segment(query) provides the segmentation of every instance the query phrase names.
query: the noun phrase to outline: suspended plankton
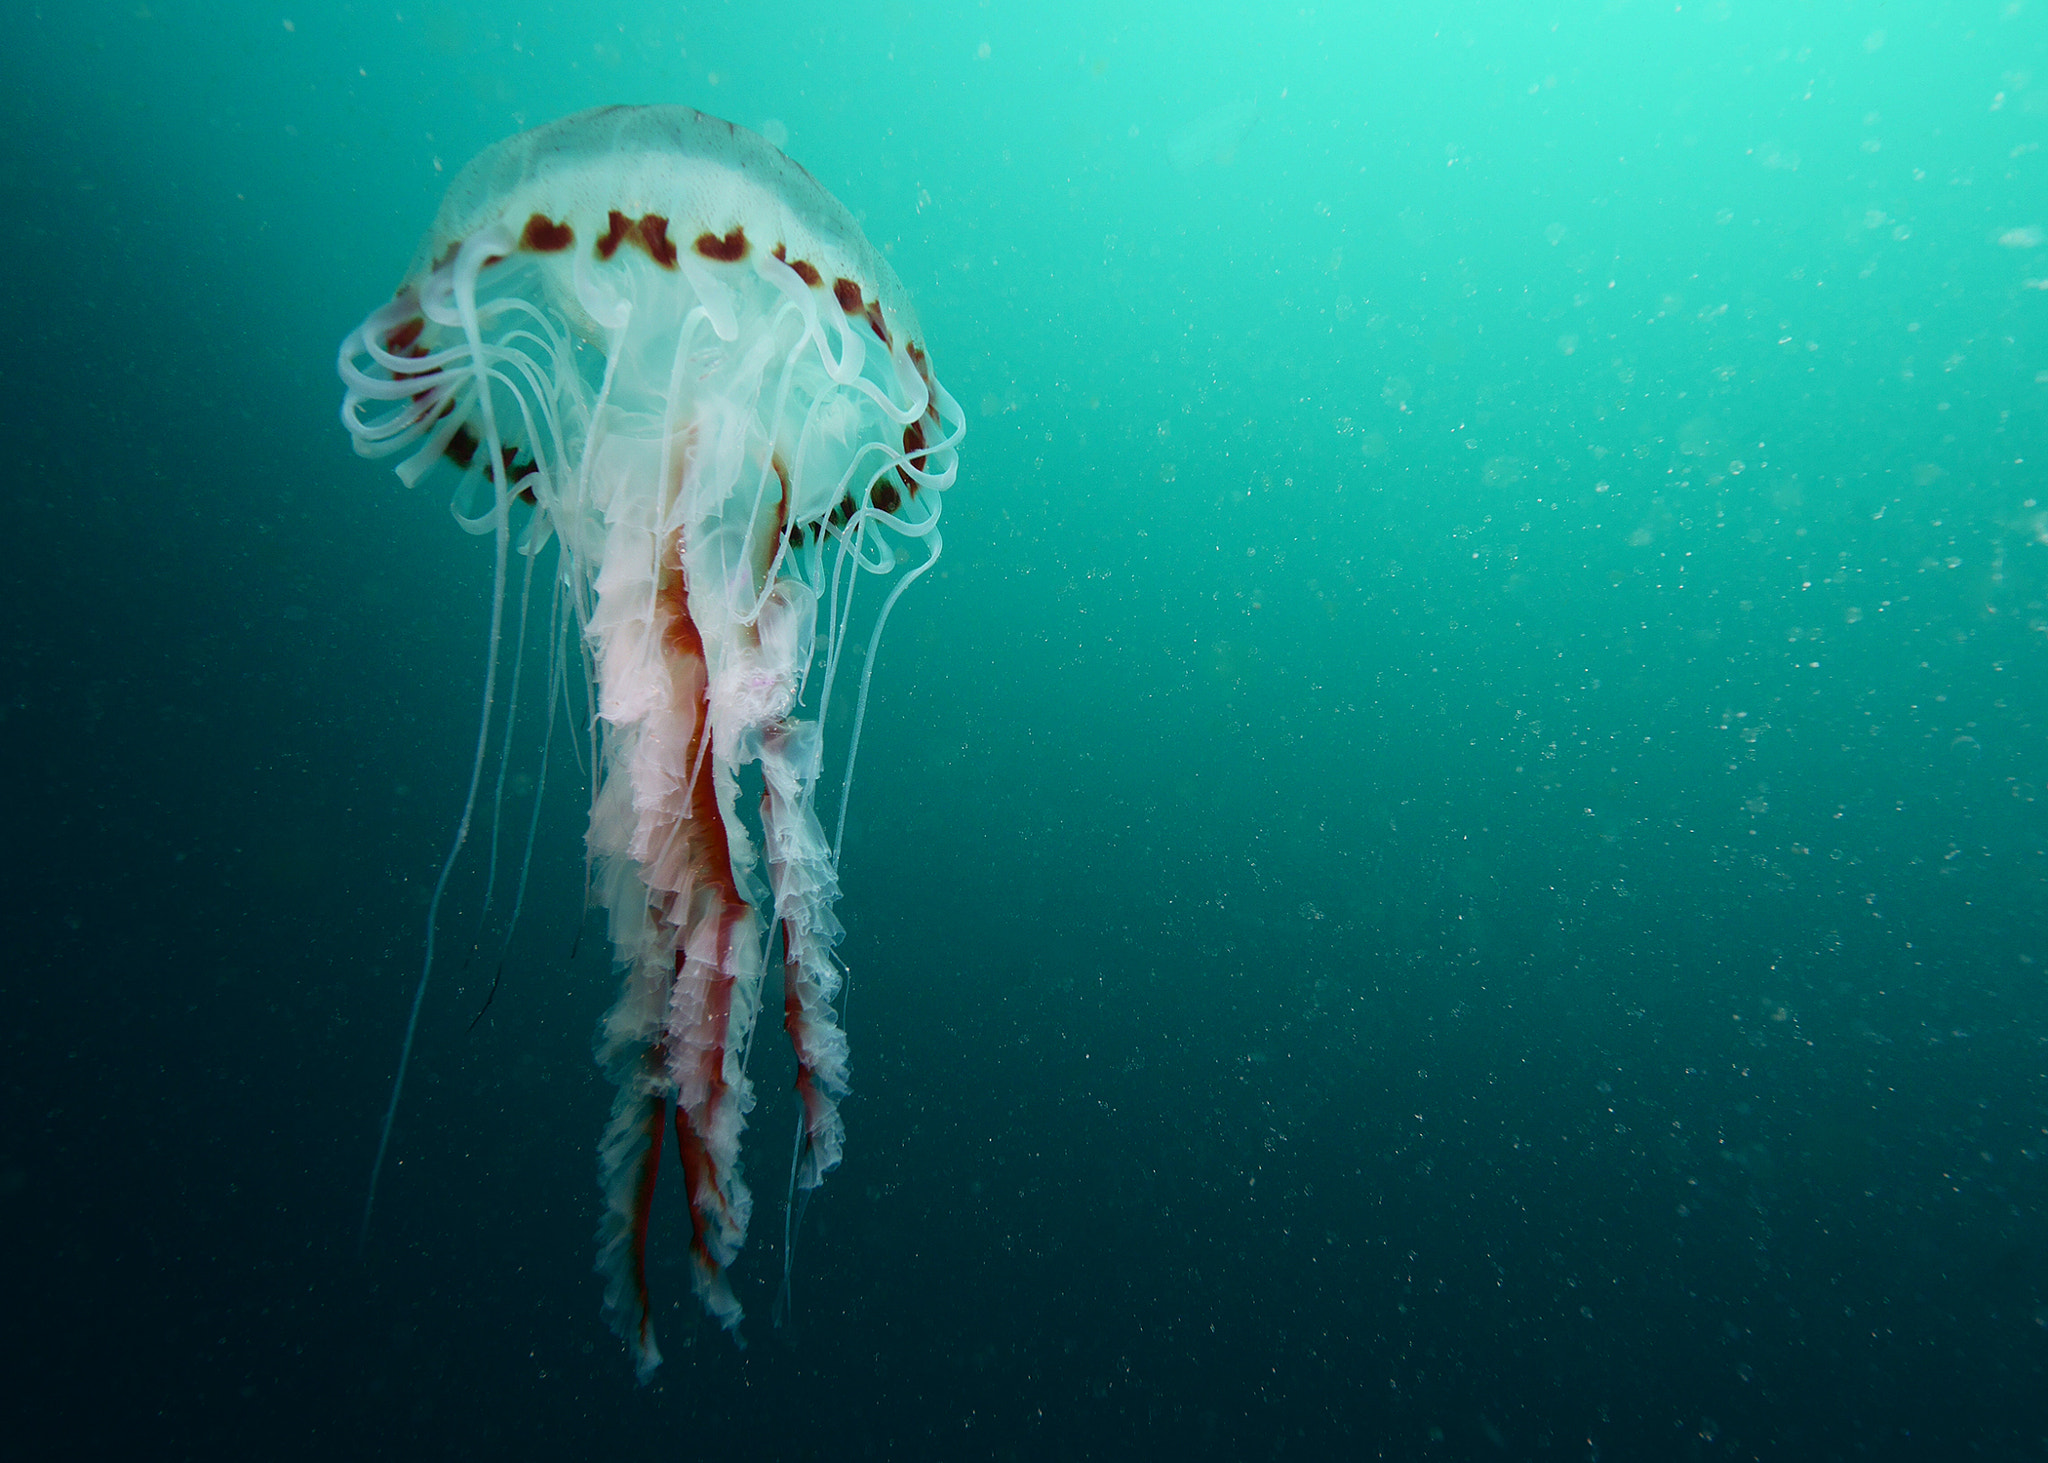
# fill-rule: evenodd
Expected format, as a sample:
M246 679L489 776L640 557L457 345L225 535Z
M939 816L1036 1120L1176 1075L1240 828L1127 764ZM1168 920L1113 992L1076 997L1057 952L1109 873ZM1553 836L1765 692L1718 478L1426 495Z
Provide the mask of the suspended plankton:
M932 372L906 291L841 203L755 134L684 107L590 110L487 149L457 177L397 294L342 343L343 418L361 455L396 458L407 485L444 463L456 474L457 518L497 544L489 668L469 797L430 912L427 952L371 1180L373 1200L433 960L433 919L477 801L493 716L516 503L531 505L516 546L528 570L554 545L559 613L574 624L593 696L594 778L587 841L624 988L599 1030L599 1058L619 1089L599 1151L604 1208L599 1237L608 1316L645 1378L661 1362L650 1320L645 1260L650 1208L671 1120L690 1214L695 1291L727 1329L742 1318L726 1274L745 1237L752 1199L740 1169L740 1136L754 1099L745 1064L767 967L778 958L800 1108L791 1187L808 1194L841 1159L848 1056L837 1014L837 851L874 653L896 598L940 557L941 492L954 482L964 417ZM838 785L837 832L828 840L817 807L827 713L852 630L854 593L863 574L889 582L870 632Z

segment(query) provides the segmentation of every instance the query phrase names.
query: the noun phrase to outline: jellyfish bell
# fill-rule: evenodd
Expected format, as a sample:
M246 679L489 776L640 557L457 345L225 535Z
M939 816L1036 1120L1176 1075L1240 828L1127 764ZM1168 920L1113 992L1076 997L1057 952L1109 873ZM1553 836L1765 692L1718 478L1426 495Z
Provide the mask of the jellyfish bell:
M599 1154L606 1201L599 1242L608 1313L645 1377L661 1360L649 1321L645 1258L650 1202L672 1120L690 1213L693 1283L709 1311L730 1329L741 1317L725 1273L745 1236L752 1200L739 1165L739 1137L754 1099L745 1064L767 966L778 952L800 1106L792 1188L813 1189L840 1160L848 1047L835 1015L838 846L874 652L896 597L939 557L942 493L954 481L964 416L933 373L904 287L843 206L802 169L754 134L681 106L591 110L503 141L457 177L396 296L351 332L340 349L344 421L361 455L391 459L408 485L439 466L454 477L456 518L496 542L490 662L469 797L430 909L427 955L376 1160L380 1171L433 957L433 921L476 803L490 733L511 556L557 547L560 613L575 625L594 699L597 751L587 841L624 988L601 1026L598 1055L619 1089ZM817 807L826 722L863 576L889 582L870 631L849 738L838 765L839 823L829 839ZM759 803L743 809L742 773Z

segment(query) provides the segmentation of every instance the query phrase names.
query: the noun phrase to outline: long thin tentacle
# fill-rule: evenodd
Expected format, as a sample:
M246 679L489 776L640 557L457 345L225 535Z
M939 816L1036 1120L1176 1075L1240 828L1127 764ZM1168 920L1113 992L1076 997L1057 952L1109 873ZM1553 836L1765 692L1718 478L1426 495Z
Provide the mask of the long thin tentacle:
M472 769L457 830L441 868L429 906L422 968L411 1005L398 1064L382 1125L367 1191L358 1243L359 1253L367 1244L379 1184L417 1034L419 1019L432 974L440 904L469 831L489 745L503 617L509 550L509 489L487 382L478 387L488 449L486 461L498 502L498 520L494 543L494 567L486 669ZM481 361L482 350L473 297L476 271L493 241L481 236L467 243L457 267L459 276L467 267L465 327L473 351Z

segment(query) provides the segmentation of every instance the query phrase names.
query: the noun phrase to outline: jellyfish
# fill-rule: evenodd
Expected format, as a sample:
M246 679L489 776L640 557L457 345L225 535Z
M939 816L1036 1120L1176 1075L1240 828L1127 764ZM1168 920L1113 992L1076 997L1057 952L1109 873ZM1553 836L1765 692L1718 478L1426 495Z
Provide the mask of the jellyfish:
M598 1151L603 1196L598 1258L607 1315L645 1381L661 1360L650 1317L646 1254L652 1201L671 1126L688 1209L693 1287L709 1314L737 1337L742 1311L727 1274L745 1239L753 1200L740 1163L741 1134L755 1100L746 1065L769 967L778 962L798 1103L790 1197L807 1196L841 1160L849 1048L838 1018L838 859L871 666L897 598L940 558L942 492L954 482L964 415L935 377L905 288L844 207L800 167L754 133L681 106L593 109L507 139L479 155L454 181L398 292L349 334L339 350L344 422L360 455L390 459L408 487L437 467L454 478L454 516L496 544L489 656L470 792L429 912L427 948L372 1175L372 1204L432 968L437 908L476 807L490 739L512 556L532 566L551 548L558 617L582 655L593 766L586 846L593 895L605 908L621 993L600 1025L596 1055L618 1090ZM817 802L827 763L825 728L864 577L885 586L861 662L849 738L833 772L840 797L830 838ZM548 698L571 700L558 664Z

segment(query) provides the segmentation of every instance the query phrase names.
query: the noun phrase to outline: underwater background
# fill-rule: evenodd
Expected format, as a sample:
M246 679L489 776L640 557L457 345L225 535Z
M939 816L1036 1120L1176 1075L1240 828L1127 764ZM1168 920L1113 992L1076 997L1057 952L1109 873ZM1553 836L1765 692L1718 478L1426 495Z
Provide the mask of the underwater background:
M2048 1455L2048 14L2044 0L1632 0L1374 5L234 3L13 3L0 18L5 586L0 1402L11 1456L922 1458L2016 1458ZM610 1100L589 1045L616 983L582 890L583 784L558 742L523 914L487 1015L504 910L483 911L489 839L473 837L445 906L438 968L366 1251L355 1235L438 866L462 804L484 657L491 550L450 521L444 480L409 491L340 429L335 346L394 286L461 163L519 128L615 101L682 101L764 132L850 206L909 286L939 375L970 415L942 564L899 604L876 668L842 870L855 1068L847 1157L804 1219L792 1326L772 1327L790 1113L783 1044L762 1042L747 1160L762 1202L734 1277L749 1314L738 1350L690 1296L678 1191L657 1196L653 1280L665 1366L644 1390L599 1315L594 1145ZM499 874L517 865L535 789L537 739L510 766Z

